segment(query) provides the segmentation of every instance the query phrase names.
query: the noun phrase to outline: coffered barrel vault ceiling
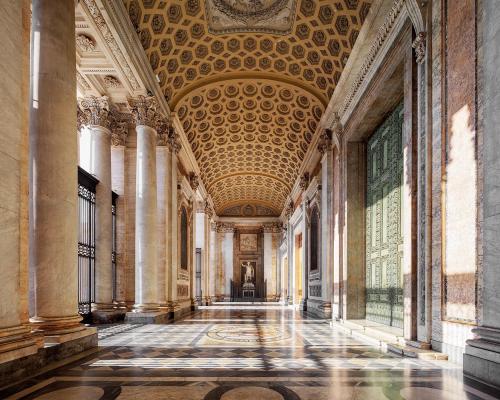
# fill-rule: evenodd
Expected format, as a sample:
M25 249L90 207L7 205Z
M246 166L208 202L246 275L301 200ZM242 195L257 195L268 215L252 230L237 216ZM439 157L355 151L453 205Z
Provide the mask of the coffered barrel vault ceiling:
M340 76L368 11L372 0L124 0L130 17L171 109L177 113L200 167L202 178L210 193L219 214L232 213L238 209L259 207L267 213L280 214L322 114Z

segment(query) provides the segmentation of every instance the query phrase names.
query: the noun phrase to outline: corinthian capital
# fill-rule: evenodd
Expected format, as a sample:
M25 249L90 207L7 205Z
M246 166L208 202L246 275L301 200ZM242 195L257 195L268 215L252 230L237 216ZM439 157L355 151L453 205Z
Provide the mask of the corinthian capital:
M158 126L161 116L159 112L159 106L155 97L139 96L135 98L129 98L128 102L132 115L137 126L141 125L145 125L150 127L156 130Z
M78 105L81 112L79 116L82 125L93 126L101 126L109 129L112 124L114 119L110 109L110 104L106 96L101 97L91 96L78 99Z

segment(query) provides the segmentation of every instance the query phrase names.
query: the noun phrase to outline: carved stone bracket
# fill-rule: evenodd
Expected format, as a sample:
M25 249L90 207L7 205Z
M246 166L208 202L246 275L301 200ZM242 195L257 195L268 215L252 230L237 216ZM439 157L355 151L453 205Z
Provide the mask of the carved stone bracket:
M208 217L210 220L213 217L214 213L213 209L208 201L205 201L204 211L205 213Z
M337 112L336 111L331 125L332 135L332 139L335 143L338 148L340 148L342 141L344 130L339 116Z
M167 119L165 118L161 118L158 120L157 129L156 127L157 133L157 146L169 146L169 123Z
M415 56L417 64L421 64L423 63L425 59L426 49L426 33L424 32L420 32L417 36L412 45L412 46L415 51Z
M299 186L302 191L305 191L307 188L309 184L310 180L310 176L308 172L306 172L300 177Z
M162 117L159 111L159 106L157 101L155 97L149 96L148 97L142 96L137 97L128 99L129 107L133 117L136 125L145 125L150 127L156 130L159 124Z
M327 151L331 151L332 149L332 131L329 129L325 129L320 136L320 138L318 144L318 150L322 155L326 153Z
M110 109L110 104L107 96L100 97L92 96L88 96L83 98L78 99L78 105L81 111L79 118L81 124L89 126L101 126L110 129L114 121L114 116Z
M294 210L294 205L292 201L290 201L285 210L285 214L284 212L285 217L287 220L290 219L293 214Z
M171 151L177 154L179 153L182 147L181 142L180 144L179 136L175 131L174 127L173 126L169 126L168 133L168 143L171 149Z
M195 191L196 191L199 185L199 180L198 175L194 174L195 173L190 173L189 176L189 181L190 185L194 192Z

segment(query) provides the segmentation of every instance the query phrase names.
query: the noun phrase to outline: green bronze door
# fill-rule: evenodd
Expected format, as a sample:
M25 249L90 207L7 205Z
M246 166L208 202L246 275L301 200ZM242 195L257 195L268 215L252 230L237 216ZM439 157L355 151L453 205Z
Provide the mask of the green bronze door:
M403 326L403 288L402 266L403 252L401 192L403 167L402 142L403 108L400 104L396 109L375 132L368 142L367 149L366 244L366 319L389 325L399 327Z

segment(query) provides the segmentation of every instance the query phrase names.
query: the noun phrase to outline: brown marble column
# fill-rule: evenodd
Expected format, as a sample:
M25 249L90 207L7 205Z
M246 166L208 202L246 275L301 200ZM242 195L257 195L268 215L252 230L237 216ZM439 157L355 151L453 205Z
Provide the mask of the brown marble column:
M30 120L30 270L32 281L32 322L35 328L50 336L77 332L85 329L78 314L77 294L78 280L77 267L78 221L77 169L78 161L76 102L75 4L73 0L61 0L56 3L49 0L33 0L32 5L32 56Z
M0 363L5 363L37 352L37 346L28 323L28 280L27 261L28 205L27 186L28 134L27 124L28 118L29 56L30 4L27 0L14 2L1 2L0 7L0 34L4 41L0 61L0 73L3 78L0 82L0 104L3 114L0 142L0 173L2 177L2 183L0 187L1 206L0 219L0 276L2 276L2 287L0 291ZM4 383L0 377L0 386Z

